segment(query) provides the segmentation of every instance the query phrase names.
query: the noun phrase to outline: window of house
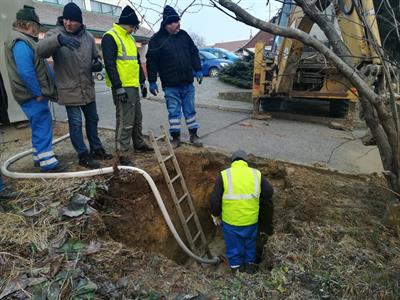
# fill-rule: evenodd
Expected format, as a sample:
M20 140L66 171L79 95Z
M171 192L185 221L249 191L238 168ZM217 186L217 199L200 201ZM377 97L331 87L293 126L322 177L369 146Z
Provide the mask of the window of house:
M102 13L107 14L112 14L113 7L111 5L102 3L101 5L102 7Z
M90 1L91 5L91 9L93 12L97 12L101 13L102 12L101 7L101 3L100 3L96 1Z
M62 5L64 6L70 2L73 2L77 4L81 9L85 9L85 1L83 0L43 0L43 2L52 3Z
M85 1L83 0L73 0L68 2L73 2L77 4L81 9L85 9Z
M113 15L120 16L122 11L122 8L120 7L115 7L113 11Z

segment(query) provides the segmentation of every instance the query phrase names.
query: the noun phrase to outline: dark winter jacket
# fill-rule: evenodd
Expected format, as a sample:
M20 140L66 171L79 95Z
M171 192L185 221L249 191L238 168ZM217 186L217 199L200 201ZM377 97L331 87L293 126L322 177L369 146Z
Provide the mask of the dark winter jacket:
M45 38L37 43L37 52L38 56L45 58L52 56L54 63L54 68L56 79L58 98L58 105L76 106L87 105L95 100L95 85L92 73L92 61L100 57L95 42L94 37L86 30L84 24L79 32L73 33L68 33L63 26L62 19L59 19L56 27L50 30L45 34ZM81 43L79 49L70 50L69 48L61 46L58 40L58 34L61 34L76 38Z
M273 187L267 180L264 176L261 176L261 191L260 198L259 221L258 220L259 227L259 231L271 235L273 231L273 203L272 199L273 193ZM220 173L216 180L214 188L211 195L211 212L213 216L221 216L222 210L222 200L224 192L223 179Z
M113 89L117 89L122 87L119 75L117 69L116 61L118 50L117 45L114 39L109 33L103 36L101 44L102 48L104 64ZM140 61L140 57L138 52L138 60L140 68L139 79L141 85L145 82L145 77Z
M159 74L163 87L170 87L186 85L193 83L193 71L201 71L201 62L199 57L198 50L193 41L186 31L180 30L177 34L171 35L162 27L150 40L147 56L147 60L148 82L157 82L157 74Z

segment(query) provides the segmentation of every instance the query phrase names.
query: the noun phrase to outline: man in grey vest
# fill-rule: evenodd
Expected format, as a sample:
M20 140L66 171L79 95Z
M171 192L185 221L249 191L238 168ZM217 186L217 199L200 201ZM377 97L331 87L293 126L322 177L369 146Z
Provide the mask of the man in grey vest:
M79 160L79 164L87 168L95 169L100 167L98 160L107 160L113 157L105 151L98 135L98 117L95 96L94 81L92 76L92 72L97 72L102 70L102 66L98 59L99 55L96 47L94 38L86 29L82 22L82 13L79 7L75 3L71 2L64 7L63 16L58 19L57 26L46 33L45 38L38 43L37 50L38 55L44 58L53 57L55 74L57 84L58 104L65 105L67 111L70 135L71 141L78 155ZM82 111L85 117L85 128L90 147L90 153L83 140L82 127Z
M44 59L37 56L36 49L38 38L40 24L39 19L33 8L25 5L16 15L16 20L13 25L13 29L10 33L5 43L5 53L8 75L10 80L12 93L26 115L29 121L32 132L32 141L34 160L35 166L40 167L42 172L61 172L65 170L65 167L61 165L54 155L52 144L52 117L49 108L49 100L56 100L56 95L55 84L51 68Z

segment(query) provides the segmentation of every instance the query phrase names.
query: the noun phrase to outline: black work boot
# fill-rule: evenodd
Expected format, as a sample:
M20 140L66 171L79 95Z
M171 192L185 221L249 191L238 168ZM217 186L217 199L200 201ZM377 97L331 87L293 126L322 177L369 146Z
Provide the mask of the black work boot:
M190 137L190 142L193 146L198 147L202 147L203 145L200 141L200 139L198 135L197 134L197 129L191 129L190 131L189 129Z
M101 149L92 150L90 151L90 155L93 159L98 160L110 160L114 157L112 155L106 152L104 148L99 148Z
M149 146L148 144L144 143L143 145L138 148L135 148L135 152L142 153L148 152L152 152L154 151L153 147Z
M100 163L96 160L92 158L87 152L79 156L79 165L80 165L89 169L96 169L100 168Z
M173 132L175 133L171 133L172 139L171 144L173 149L175 149L179 147L181 143L180 134L181 133Z
M5 188L1 191L0 192L0 200L7 200L16 199L22 193L17 192L12 189L8 187L3 187Z
M118 165L125 166L133 166L133 164L131 160L130 160L128 156L119 156Z
M66 171L67 170L67 166L60 163L58 163L54 168L44 171L40 171L43 173L61 173Z
M248 263L246 264L245 265L244 272L248 273L249 274L255 274L258 270L258 265L254 263Z

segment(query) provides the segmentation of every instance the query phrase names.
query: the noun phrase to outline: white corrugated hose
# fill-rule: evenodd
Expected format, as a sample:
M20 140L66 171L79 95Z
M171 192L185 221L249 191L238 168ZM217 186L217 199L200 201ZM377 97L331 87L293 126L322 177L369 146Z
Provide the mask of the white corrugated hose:
M108 174L112 174L114 171L113 167L108 167L92 170L74 172L56 173L26 173L9 171L8 169L10 165L22 158L32 154L33 150L32 149L16 154L5 161L1 168L1 171L4 176L17 179L48 179L69 178L88 177ZM172 234L179 245L186 254L198 262L204 264L212 264L214 265L220 263L220 258L214 257L209 259L200 257L191 251L185 244L180 237L174 226L162 199L159 191L155 183L149 174L143 170L135 167L127 166L116 166L120 170L126 170L130 172L135 172L140 174L147 180L159 206L165 220ZM53 141L53 145L61 142L68 138L69 138L69 133Z

